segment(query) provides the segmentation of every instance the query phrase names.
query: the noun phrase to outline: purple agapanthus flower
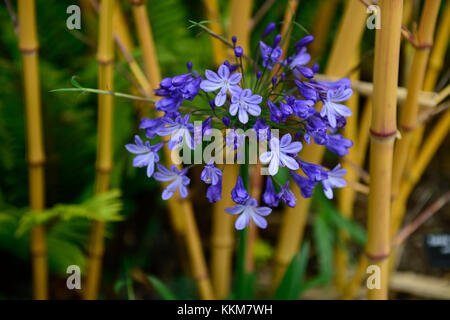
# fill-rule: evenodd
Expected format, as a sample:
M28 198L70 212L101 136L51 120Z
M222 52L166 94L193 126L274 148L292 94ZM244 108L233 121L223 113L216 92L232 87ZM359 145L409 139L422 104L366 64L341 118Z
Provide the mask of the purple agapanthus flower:
M304 198L308 198L312 197L314 188L316 184L317 183L313 180L302 176L293 171L290 172L290 173L295 183L296 183L300 190L301 194Z
M242 90L240 88L235 92L234 92L231 99L231 103L229 111L231 115L235 116L238 112L238 118L241 123L246 124L249 119L248 114L256 117L261 114L261 109L259 105L262 101L262 97L259 95L253 95L250 89L246 89Z
M295 69L296 67L303 66L309 63L311 57L309 53L307 53L307 51L306 47L302 47L296 54L293 58L292 62L289 64L289 68L291 69Z
M343 157L344 156L348 154L349 154L349 150L347 150L353 146L353 142L349 139L346 138L339 134L334 134L336 135L329 135L328 137L328 141L325 145L328 149L339 156Z
M142 167L147 166L147 175L149 178L153 175L155 164L160 160L159 156L157 152L161 149L164 143L158 143L152 146L150 144L148 140L144 144L141 138L137 134L135 137L135 144L128 144L124 147L131 153L136 154L136 156L133 161L133 166L141 168Z
M217 202L221 200L222 188L222 176L219 176L219 181L214 185L211 184L208 188L207 191L206 196L209 202L212 203Z
M188 194L188 191L186 186L190 183L190 179L186 175L188 168L180 170L179 171L175 165L170 166L170 170L160 164L157 164L158 171L154 173L154 177L157 181L164 182L171 182L165 189L162 194L162 199L167 200L171 198L178 188L180 194L182 198L186 198Z
M257 137L260 141L265 141L269 139L270 139L270 127L267 123L266 125L266 119L262 118L258 118L255 123L253 127L254 131L255 130Z
M277 46L274 48L270 46L269 46L262 41L259 42L261 52L262 60L262 66L270 70L272 69L273 65L277 63L280 58L282 54L282 50L281 48Z
M307 177L313 181L317 182L325 180L328 177L327 172L321 165L314 164L303 161L299 159L296 159L299 165L302 170L307 176Z
M210 70L205 70L205 76L208 80L203 80L200 85L200 88L206 92L210 92L220 90L216 97L214 101L217 107L223 106L226 100L227 91L234 95L239 93L240 89L238 85L241 79L242 75L239 73L230 74L230 69L223 63L219 68L217 73Z
M243 133L238 133L236 129L232 128L233 129L227 130L225 140L226 146L234 150L239 148L244 144L245 140L245 134Z
M141 121L139 129L145 129L146 131L146 137L150 139L154 139L157 135L157 131L164 126L163 120L163 116L158 118L153 118L155 119L149 118L143 118Z
M198 93L200 87L201 77L199 76L193 77L192 74L188 73L186 74L178 75L172 78L164 78L160 83L160 87L155 90L155 95L164 97L165 98L156 102L155 106L158 111L162 111L170 113L177 111L183 100L188 100L192 101Z
M278 198L284 202L290 207L295 207L296 203L296 198L294 194L289 188L289 179L284 185L280 185L280 191L278 194Z
M201 180L208 184L216 185L218 183L222 176L222 171L218 168L214 166L214 160L212 159L204 168L200 176Z
M168 144L169 149L173 150L179 148L184 141L190 149L194 149L194 145L193 140L191 134L194 130L193 124L189 123L190 114L188 112L183 118L179 115L174 119L168 117L164 117L163 120L165 126L158 129L157 134L161 136L166 136L171 135Z
M347 174L347 170L342 168L341 167L339 163L336 167L331 170L327 172L328 176L328 178L324 180L321 181L325 196L329 199L333 199L333 188L342 188L346 186L347 185L346 181L342 178L341 177Z
M336 118L339 116L348 117L352 115L351 109L346 106L337 102L342 102L348 100L351 96L353 92L352 89L348 88L342 85L339 89L335 90L329 90L327 93L326 99L324 99L324 104L320 113L322 117L326 115L329 123L332 128L336 128Z
M240 214L240 216L236 219L235 226L236 230L243 230L250 222L251 218L258 227L263 229L267 227L267 222L264 217L271 213L272 209L268 207L258 207L257 199L251 198L242 204L238 204L234 207L225 209L226 212L233 215Z
M244 187L243 180L241 176L238 176L237 179L235 187L233 188L231 193L233 201L239 204L244 202L248 200L250 196L246 189Z
M277 174L280 166L285 166L292 170L297 170L299 167L299 165L294 158L297 154L302 149L302 145L299 141L292 142L292 136L289 134L285 134L280 140L276 137L272 137L270 141L270 151L267 151L260 155L260 159L261 163L265 164L269 163L269 174L273 176Z
M327 143L328 139L327 130L327 126L319 114L308 117L305 125L306 133L304 137L307 143L310 144L311 140L311 136L313 138L315 143L319 145L323 145Z
M269 176L267 179L265 192L263 193L262 198L265 204L266 203L268 206L273 207L277 207L279 203L279 199L278 194L277 194L272 181L272 178Z

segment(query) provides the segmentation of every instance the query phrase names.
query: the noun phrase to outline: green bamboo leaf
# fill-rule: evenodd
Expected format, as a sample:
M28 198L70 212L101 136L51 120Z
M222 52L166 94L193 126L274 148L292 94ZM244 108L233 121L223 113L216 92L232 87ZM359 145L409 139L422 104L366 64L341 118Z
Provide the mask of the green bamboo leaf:
M177 299L175 295L169 290L167 286L158 279L155 277L150 275L146 277L148 278L148 279L156 290L164 300L175 300Z
M337 228L344 231L348 232L349 236L353 240L362 247L364 247L366 242L366 237L367 237L365 229L355 222L349 219L343 217L342 215L336 208L331 201L326 198L322 193L317 193L317 197L316 195L315 198L321 208L321 212L326 216L327 220L331 223Z
M315 220L313 226L313 231L319 266L319 271L321 275L328 279L333 276L333 242L334 236L332 228L328 224L325 216L322 212L315 216Z
M308 262L310 246L309 242L305 242L300 250L294 257L291 261L287 270L280 284L277 289L273 298L277 300L293 300L298 298L300 293L306 272Z

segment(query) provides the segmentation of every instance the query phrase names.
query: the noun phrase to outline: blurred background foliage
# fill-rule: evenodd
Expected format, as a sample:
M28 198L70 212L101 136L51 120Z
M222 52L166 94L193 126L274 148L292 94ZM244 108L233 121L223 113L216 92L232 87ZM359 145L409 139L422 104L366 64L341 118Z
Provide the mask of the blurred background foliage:
M97 96L67 92L49 93L51 89L71 87L70 79L75 75L84 87L97 87L97 63L95 59L97 20L95 10L85 11L90 1L82 1L82 29L71 31L66 28L66 8L77 1L58 1L36 0L40 48L39 53L46 161L46 190L47 210L42 222L46 222L52 297L71 298L64 284L67 265L76 264L84 270L86 263L86 250L91 218L117 222L108 224L108 231L101 298L197 298L195 285L186 271L183 252L177 252L158 185L154 180L149 180L142 171L131 166L131 158L124 147L138 131L139 115L132 101L115 98L114 146L115 150L112 188L119 190L107 194L106 198L92 198L95 169ZM31 297L29 254L29 227L35 222L28 211L28 176L27 172L23 90L21 62L14 25L6 8L3 4L0 8L0 252L0 272L1 276L0 298L27 298ZM195 28L188 29L188 20L201 21L206 16L201 0L150 0L147 5L162 75L169 76L185 72L186 61L192 61L196 70L213 68L210 38ZM365 230L358 224L341 218L332 203L318 193L314 202L313 228L307 228L305 245L292 262L286 279L280 284L287 287L276 292L276 298L296 298L304 289L316 285L329 283L333 273L333 248L338 230L348 230L353 240L352 245L360 248L364 246ZM255 247L256 264L258 273L255 290L257 298L268 293L269 274L267 270L277 236L281 212L276 212L269 217L269 228L261 232L261 236ZM203 185L194 180L191 193L196 205L196 216L207 257L210 240L211 206L205 201ZM270 21L282 21L287 0L278 0L256 26L251 38L252 48L255 47L264 28ZM322 1L301 1L296 21L309 31L318 20L318 7ZM131 88L127 66L121 56L116 54L115 91L129 92ZM363 65L361 77L370 80L374 32L366 32L363 41ZM324 66L343 10L343 1L339 1L322 56L312 58ZM125 16L137 44L129 1L120 1ZM219 1L224 26L229 22L228 1ZM298 26L293 33L293 38L297 39L305 35L305 31ZM140 52L137 47L131 54L140 62ZM254 12L266 1L255 0ZM326 159L336 161L333 155L327 154ZM157 276L148 278L141 274Z

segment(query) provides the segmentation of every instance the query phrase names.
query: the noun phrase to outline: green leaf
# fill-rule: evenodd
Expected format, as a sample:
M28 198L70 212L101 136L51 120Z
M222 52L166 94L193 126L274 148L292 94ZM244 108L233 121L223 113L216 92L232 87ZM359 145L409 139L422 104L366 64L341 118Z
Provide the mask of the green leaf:
M317 193L317 197L314 198L318 201L319 206L321 207L321 211L332 224L339 229L348 232L349 236L353 240L362 247L365 247L367 237L365 229L358 224L354 221L343 217L341 213L336 209L332 202L325 197L322 193Z
M309 242L305 242L302 247L300 251L295 255L291 261L287 270L281 282L274 295L274 299L281 300L293 300L298 298L300 293L306 272L308 262L310 246Z
M169 290L167 286L158 279L155 277L150 275L150 276L147 277L148 279L156 290L164 300L175 300L177 299L175 295Z
M315 216L315 221L313 225L313 231L316 249L318 257L319 269L320 275L321 275L328 279L333 276L333 232L326 220L326 218L322 212Z
M121 194L119 190L112 190L93 197L80 204L62 204L56 205L52 208L41 211L37 214L31 211L26 212L21 219L17 232L18 236L22 235L36 225L46 223L53 219L57 218L63 220L70 220L74 218L85 218L91 220L95 220L107 222L119 221L124 218L119 214L122 208L122 201L119 199Z

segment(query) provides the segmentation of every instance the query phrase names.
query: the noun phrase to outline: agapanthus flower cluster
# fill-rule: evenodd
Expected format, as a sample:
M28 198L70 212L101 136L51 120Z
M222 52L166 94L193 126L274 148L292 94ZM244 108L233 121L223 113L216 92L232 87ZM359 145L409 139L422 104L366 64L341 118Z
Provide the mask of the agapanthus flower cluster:
M215 70L193 71L192 63L188 63L188 73L162 79L154 94L160 98L155 105L160 117L142 119L140 128L145 130L146 142L136 135L134 144L126 145L127 150L136 155L132 166L147 168L146 175L166 184L162 194L164 201L176 195L185 198L189 195L188 187L191 182L187 175L189 169L196 164L203 167L198 181L206 185L206 197L210 203L219 201L224 197L231 197L236 206L226 209L227 214L239 215L234 226L238 229L244 229L251 221L261 228L266 228L267 224L265 217L271 213L272 209L283 204L294 208L301 199L296 198L292 188L298 188L303 198L312 197L315 185L320 185L328 198L333 198L333 189L345 187L346 183L343 177L347 172L338 165L330 170L318 164L309 163L302 158L301 152L305 145L315 144L322 145L338 156L345 156L353 143L337 132L346 126L346 117L352 116L351 110L343 104L352 94L350 79L342 79L332 82L316 80L314 75L320 70L317 64L311 65L311 57L306 48L314 40L313 36L307 35L295 43L292 54L283 53L281 48L284 40L278 33L271 42L266 40L276 28L276 24L270 23L264 32L253 59L237 45L237 39L233 38L235 58L225 61ZM240 175L231 194L222 194L222 186L224 165L223 150L227 157L239 163L248 164L252 155L262 164L267 175L261 201L265 204L258 205L259 199L252 199ZM163 145L174 152L182 151L183 157L199 150L214 149L214 155L207 159L175 165L168 159L163 162L159 153ZM250 145L248 132L254 132L254 139L261 147L242 152L242 148ZM222 134L222 142L212 138L215 130ZM287 179L285 174L280 176L280 171L288 172Z

